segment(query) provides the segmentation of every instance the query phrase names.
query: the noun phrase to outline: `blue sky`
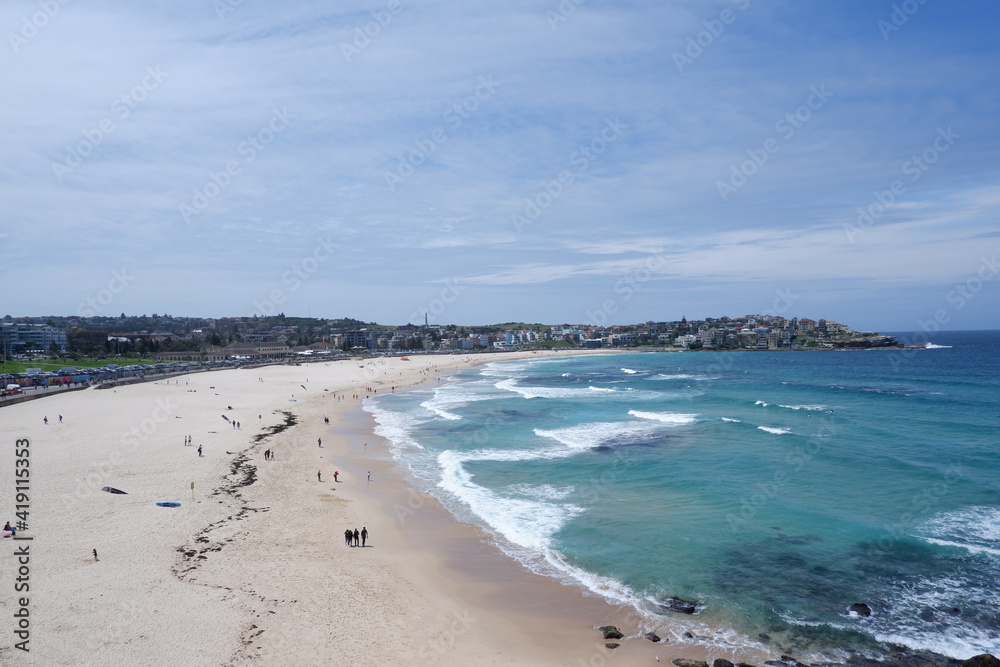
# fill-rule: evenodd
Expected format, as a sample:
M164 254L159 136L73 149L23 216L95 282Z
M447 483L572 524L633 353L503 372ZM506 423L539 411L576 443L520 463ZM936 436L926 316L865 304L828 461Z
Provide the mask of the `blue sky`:
M143 3L16 0L0 5L0 68L2 156L0 160L0 315L113 313L236 316L273 312L397 323L412 321L470 324L511 321L616 323L768 312L841 321L858 328L897 331L936 325L946 329L1000 328L1000 140L998 10L986 3L845 1L812 3L747 0L635 2L575 1L480 3L394 0L342 3L211 0Z

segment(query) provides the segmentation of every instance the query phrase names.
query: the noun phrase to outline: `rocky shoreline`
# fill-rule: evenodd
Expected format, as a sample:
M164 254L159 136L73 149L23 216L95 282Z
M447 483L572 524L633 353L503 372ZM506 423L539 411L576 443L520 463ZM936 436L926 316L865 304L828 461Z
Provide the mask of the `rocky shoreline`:
M853 653L843 662L803 662L791 656L783 655L779 659L766 661L760 664L744 662L734 663L728 660L720 658L711 662L686 658L677 658L670 661L678 667L1000 667L1000 659L988 653L981 654L965 660L961 660L930 651L916 651L900 646L890 646L891 654L880 659L876 659ZM625 639L625 635L617 626L607 625L596 628L606 641L605 648L616 649L621 645L618 640ZM656 643L663 641L656 633L648 632L643 635L643 639ZM686 602L676 597L669 601Z
M767 667L1000 667L1000 659L990 654L982 654L963 661L932 652L920 651L912 651L901 649L892 656L879 660L853 655L843 662L804 663L788 656L782 656L780 660L772 660L762 663ZM671 661L678 667L710 667L709 663L704 661L679 658ZM749 663L733 663L724 659L716 659L711 663L711 667L758 667Z

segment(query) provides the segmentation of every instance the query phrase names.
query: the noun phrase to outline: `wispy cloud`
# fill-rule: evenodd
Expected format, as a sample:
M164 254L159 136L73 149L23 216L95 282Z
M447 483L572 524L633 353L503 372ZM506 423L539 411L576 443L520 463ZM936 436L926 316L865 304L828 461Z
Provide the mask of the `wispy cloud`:
M586 2L553 23L559 5L520 0L486 7L439 0L389 7L381 0L337 6L306 0L275 7L243 2L220 14L211 2L132 6L121 2L67 3L24 43L10 44L40 7L35 1L13 0L0 6L0 84L9 103L0 110L0 199L0 264L6 284L31 272L31 287L4 296L11 314L69 312L120 266L141 267L116 309L236 315L328 233L339 248L287 302L286 312L333 310L371 320L392 320L427 300L426 287L458 275L478 294L449 311L470 321L490 321L494 309L571 320L619 274L656 252L669 259L621 317L650 317L641 308L693 310L716 285L728 285L710 305L738 312L782 283L800 285L822 305L883 327L886 310L872 290L906 291L907 309L926 309L996 240L998 126L995 122L998 48L989 29L992 10L971 3L929 4L886 42L876 26L888 7L854 0L827 6L790 3ZM674 57L727 7L738 16L681 72ZM843 229L899 179L906 192L850 242ZM516 230L510 219L565 172L574 178L530 225ZM932 147L941 127L961 135L911 180L905 165ZM979 325L996 325L997 298L985 295L969 305ZM833 93L805 122L795 118L816 85ZM752 173L728 201L720 198L716 182L730 178L734 169ZM225 181L207 205L187 222L178 208ZM629 126L612 144L594 144L609 117ZM275 109L287 109L293 120L272 137L265 130ZM411 169L399 187L388 189L386 174ZM858 280L869 281L869 297L852 292ZM580 152L600 148L581 171ZM845 289L839 302L830 287L839 280ZM893 311L900 325L918 315ZM53 165L78 162L60 177ZM38 258L54 258L39 277ZM777 150L758 157L771 138ZM150 68L165 75L151 86Z

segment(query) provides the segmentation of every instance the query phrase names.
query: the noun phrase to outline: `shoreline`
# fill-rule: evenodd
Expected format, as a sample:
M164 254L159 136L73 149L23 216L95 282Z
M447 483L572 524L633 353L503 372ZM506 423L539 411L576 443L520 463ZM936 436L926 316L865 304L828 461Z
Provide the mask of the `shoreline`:
M656 644L645 637L649 620L628 603L617 603L586 588L583 584L536 573L501 550L488 530L457 518L431 494L415 487L411 475L395 461L388 442L374 432L376 424L373 414L364 409L363 402L348 409L339 431L355 442L368 442L367 447L355 444L351 449L352 463L346 466L360 473L370 469L377 478L370 493L379 503L381 512L393 522L410 548L431 553L439 560L440 574L459 584L459 597L488 617L504 616L557 664L604 664L611 660L620 665L642 664L672 659L706 660L710 658L765 660L778 656L743 649L727 650L695 643L677 643L678 637L664 637ZM616 649L608 649L599 626L617 625L625 636ZM401 389L411 391L434 385L433 378ZM461 370L503 359L471 360ZM596 350L583 352L610 354L638 352L631 350ZM366 468L355 467L355 461L365 461ZM387 485L379 484L377 479L388 479ZM570 351L559 356L573 356Z
M82 659L101 663L223 665L318 664L643 664L674 659L747 658L761 663L766 656L731 655L696 644L653 643L643 638L642 619L636 610L533 572L501 552L484 530L456 519L432 497L421 492L374 431L373 416L361 408L367 393L417 388L453 372L493 361L609 353L608 350L503 354L501 359L470 355L427 355L409 362L389 358L201 373L100 391L76 391L48 401L14 404L3 412L7 444L26 437L31 443L32 554L31 651L26 664L78 664ZM366 548L346 547L343 530L365 526L371 535ZM626 636L617 649L607 649L597 626L618 625ZM0 458L3 493L13 499L13 454ZM0 613L13 613L18 601L0 595ZM0 661L21 653L0 643ZM165 509L154 504L164 500L179 501L182 507ZM127 496L100 492L104 485L126 490ZM13 547L0 557L13 560Z

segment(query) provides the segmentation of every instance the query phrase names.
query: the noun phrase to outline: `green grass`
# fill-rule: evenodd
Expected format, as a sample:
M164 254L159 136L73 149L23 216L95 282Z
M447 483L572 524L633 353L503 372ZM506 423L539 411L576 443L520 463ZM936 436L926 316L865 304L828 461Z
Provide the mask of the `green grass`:
M112 363L122 367L129 365L146 365L158 362L153 358L131 357L110 357L105 359L82 358L78 359L39 359L28 361L13 361L9 360L5 363L0 365L0 373L22 373L28 368L39 368L45 371L57 371L62 368L70 367L75 368L89 368L102 367Z

